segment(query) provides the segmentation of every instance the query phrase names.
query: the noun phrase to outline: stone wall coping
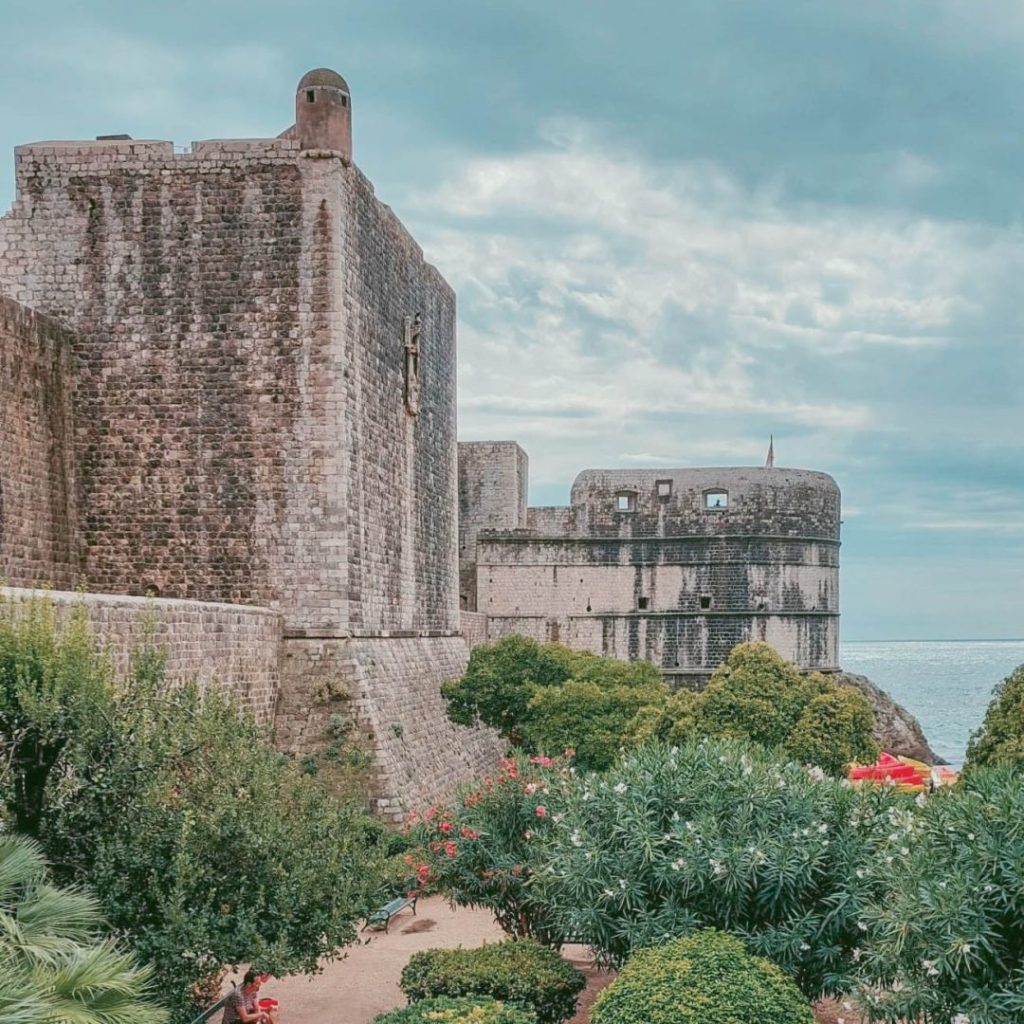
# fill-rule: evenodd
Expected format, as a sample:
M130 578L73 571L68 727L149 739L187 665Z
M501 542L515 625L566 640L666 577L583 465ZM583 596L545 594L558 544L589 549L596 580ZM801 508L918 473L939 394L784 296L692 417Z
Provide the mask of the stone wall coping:
M565 613L557 616L516 612L508 614L496 613L486 613L489 620L498 622L510 620L547 621L555 618L570 621L584 621L609 619L688 618L753 618L776 619L799 618L840 618L840 613L836 611L806 609L802 610L757 610L753 609L725 610L710 609L689 611L678 609L647 609L647 610L596 612L583 614Z
M0 595L18 600L24 600L34 597L51 599L60 604L80 604L86 606L123 606L143 611L148 608L173 610L216 611L250 615L256 617L281 618L281 614L273 609L259 606L169 598L165 598L72 591L63 591L38 588L0 587Z
M597 545L626 542L637 543L695 541L701 542L727 540L787 541L791 542L824 544L839 548L842 542L835 537L725 532L673 535L648 534L642 535L611 535L607 536L591 535L539 535L527 529L508 531L482 529L478 534L478 541L527 544L533 543L586 544Z

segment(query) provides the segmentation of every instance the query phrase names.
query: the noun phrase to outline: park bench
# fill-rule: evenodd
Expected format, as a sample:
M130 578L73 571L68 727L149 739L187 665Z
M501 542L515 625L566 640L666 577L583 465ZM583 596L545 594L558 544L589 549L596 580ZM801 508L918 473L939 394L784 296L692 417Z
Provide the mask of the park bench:
M191 1024L205 1024L212 1019L213 1015L224 1008L231 994L231 992L225 995L212 1006L199 1015Z
M374 911L367 917L363 927L363 931L372 924L378 924L383 923L385 932L387 932L391 918L410 905L415 916L416 912L417 896L410 897L400 897L392 900L380 908Z

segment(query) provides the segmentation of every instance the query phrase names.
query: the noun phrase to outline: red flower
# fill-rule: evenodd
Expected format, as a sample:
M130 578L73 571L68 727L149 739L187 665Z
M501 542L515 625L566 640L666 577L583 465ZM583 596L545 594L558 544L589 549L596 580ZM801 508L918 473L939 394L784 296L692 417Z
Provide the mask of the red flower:
M550 768L553 764L552 758L545 756L536 756L530 758L530 762L545 768Z
M460 834L463 838L476 840L480 836L480 832L472 829L467 826L463 826L460 831Z
M432 806L425 812L424 816L424 820L428 822L434 819L438 815L439 811L438 807Z
M453 842L446 842L445 845L445 852L448 857L455 857L457 850L457 845Z
M574 757L576 752L574 748L568 747L564 751L564 755L566 758L570 758Z
M440 823L439 828L440 832L446 835L450 834L452 830L453 826L450 821L445 820Z
M540 818L545 818L548 813L547 808L543 805L538 805L536 808L536 816Z
M512 869L511 873L518 878L522 873L523 869L521 865L515 865Z

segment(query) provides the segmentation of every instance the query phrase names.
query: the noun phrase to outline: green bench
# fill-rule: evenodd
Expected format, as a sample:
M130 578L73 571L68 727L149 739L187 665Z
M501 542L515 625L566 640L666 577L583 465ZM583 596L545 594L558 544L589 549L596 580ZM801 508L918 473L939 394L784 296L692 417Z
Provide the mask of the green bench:
M412 897L400 897L392 900L380 908L374 911L367 917L362 930L363 931L372 924L379 924L383 923L385 932L387 932L391 918L407 907L411 906L415 917L418 897Z
M228 993L219 1000L212 1006L199 1015L191 1024L205 1024L212 1019L213 1015L224 1008L227 1003L229 998L232 993Z

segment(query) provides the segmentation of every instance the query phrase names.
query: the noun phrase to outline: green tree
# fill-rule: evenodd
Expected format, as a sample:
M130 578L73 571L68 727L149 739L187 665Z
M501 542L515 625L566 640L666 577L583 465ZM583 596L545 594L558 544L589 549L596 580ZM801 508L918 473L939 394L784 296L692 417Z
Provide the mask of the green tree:
M79 617L62 627L42 601L0 616L0 659L4 706L0 719L1 764L10 765L0 791L8 817L32 824L61 884L87 885L97 896L106 920L140 958L153 965L159 995L184 1019L191 1019L191 990L232 962L257 962L277 974L316 970L318 961L355 939L355 922L378 900L384 887L387 840L362 812L335 799L269 746L258 728L216 690L203 696L193 685L165 692L162 654L152 646L138 652L130 685L115 693L94 639ZM37 772L41 763L46 774L27 783L23 775Z
M1024 664L1016 668L995 690L981 727L972 735L966 755L965 770L986 766L1002 765L1020 768L1024 765Z
M649 710L629 728L639 738L654 736L677 744L693 738L718 737L748 740L778 752L781 756L816 765L839 777L851 762L874 760L879 750L873 736L875 722L871 705L861 693L840 687L819 673L803 675L766 643L745 643L736 646L722 665L714 672L706 688L696 695L675 694L655 716Z
M95 900L79 892L54 888L47 882L45 862L39 848L27 838L0 835L0 1018L7 1024L162 1024L167 1015L150 1001L151 971L137 967L133 959L100 936L101 917Z
M490 645L474 648L465 676L442 684L442 693L447 702L449 717L458 724L474 725L479 722L498 730L511 744L532 753L558 753L568 746L576 750L579 767L604 768L616 757L627 728L635 713L650 704L659 708L670 694L657 669L647 661L624 662L570 649L556 644L541 644L523 636L510 636Z
M99 652L89 632L83 611L76 611L62 629L56 626L54 604L43 596L16 602L0 595L0 737L2 741L0 792L17 831L37 837L41 830L47 789L52 775L71 747L84 747L108 725L113 707L112 675L109 663Z

